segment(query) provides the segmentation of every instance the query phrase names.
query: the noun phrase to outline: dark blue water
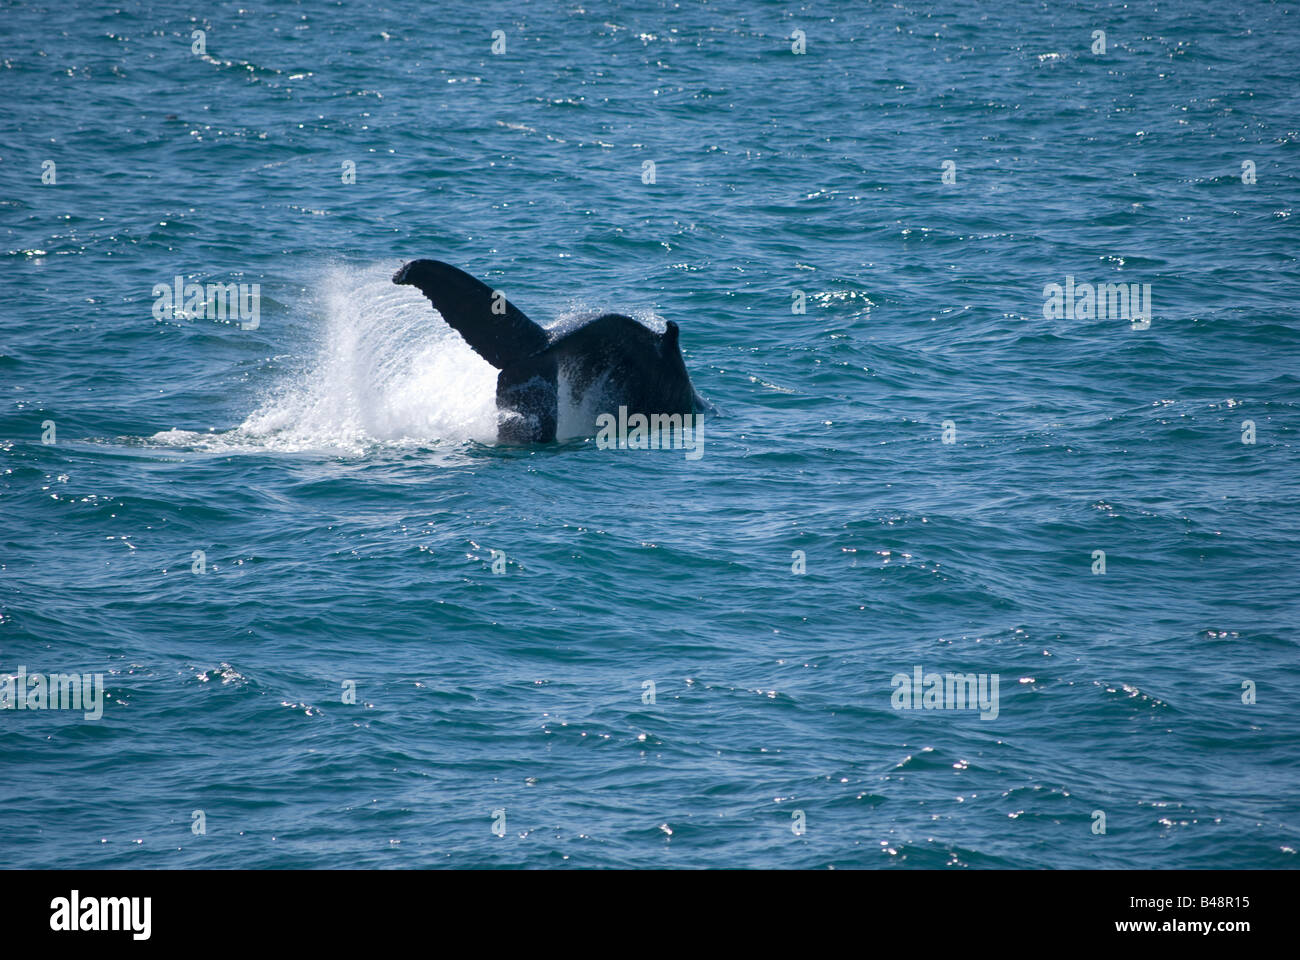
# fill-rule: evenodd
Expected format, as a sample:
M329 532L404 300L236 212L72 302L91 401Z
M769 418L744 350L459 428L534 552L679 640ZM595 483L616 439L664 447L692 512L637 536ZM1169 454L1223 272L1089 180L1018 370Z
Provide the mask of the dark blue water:
M0 709L0 827L15 865L51 867L721 867L1294 867L1300 835L1296 562L1300 561L1300 323L1296 322L1300 13L1289 3L945 4L674 3L517 5L489 3L74 4L6 3L0 11L0 672L103 674L103 717L70 710ZM540 321L612 307L653 325L676 319L695 386L713 403L703 454L600 450L589 437L523 450L495 445L494 373L413 289L388 282L396 266L416 256L448 260L483 278ZM996 718L967 708L895 710L893 677L919 669L999 678ZM153 286L182 280L259 284L259 324L183 313L155 318ZM1045 285L1150 284L1150 318L1044 315Z

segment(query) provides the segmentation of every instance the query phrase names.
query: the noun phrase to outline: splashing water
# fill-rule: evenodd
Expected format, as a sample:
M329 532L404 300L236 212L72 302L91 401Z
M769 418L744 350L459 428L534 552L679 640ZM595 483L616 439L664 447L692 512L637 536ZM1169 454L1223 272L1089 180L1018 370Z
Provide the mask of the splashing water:
M378 445L424 445L436 441L495 441L498 416L495 401L496 370L483 360L439 316L418 291L391 283L392 264L376 264L364 267L332 267L324 274L317 293L322 325L317 354L303 368L272 389L260 406L234 430L212 435L173 430L154 435L154 441L203 449L305 451L315 450L359 454Z

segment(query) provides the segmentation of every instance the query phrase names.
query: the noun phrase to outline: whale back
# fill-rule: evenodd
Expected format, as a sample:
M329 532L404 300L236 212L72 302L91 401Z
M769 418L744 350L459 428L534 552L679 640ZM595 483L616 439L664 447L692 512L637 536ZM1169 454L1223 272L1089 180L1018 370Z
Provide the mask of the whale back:
M599 390L600 395L590 398L597 412L617 413L619 405L628 407L629 413L694 413L694 395L678 343L678 326L670 321L664 333L657 333L629 316L611 313L597 317L558 336L545 352L554 357L557 367L565 376L569 390L576 396Z

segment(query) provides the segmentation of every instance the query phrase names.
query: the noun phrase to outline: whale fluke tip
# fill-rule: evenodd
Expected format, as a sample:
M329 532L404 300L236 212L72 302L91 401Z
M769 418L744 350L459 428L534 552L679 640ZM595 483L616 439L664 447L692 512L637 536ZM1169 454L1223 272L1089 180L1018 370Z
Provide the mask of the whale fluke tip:
M428 261L413 260L405 263L395 272L392 278L392 282L396 284L413 284L416 282L410 278L410 274L417 265Z

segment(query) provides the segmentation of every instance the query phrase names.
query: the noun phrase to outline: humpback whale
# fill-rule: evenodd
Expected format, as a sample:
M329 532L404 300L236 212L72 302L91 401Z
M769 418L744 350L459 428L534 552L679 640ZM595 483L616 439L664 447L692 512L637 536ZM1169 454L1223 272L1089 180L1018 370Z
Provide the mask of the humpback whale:
M663 334L652 330L630 317L612 312L544 326L538 325L496 291L456 267L440 261L423 259L408 262L393 275L393 283L417 287L431 302L440 315L482 357L499 370L495 397L499 411L498 441L502 443L554 442L562 400L594 415L625 410L646 416L702 413L708 405L692 386L680 349L678 324L668 320Z

